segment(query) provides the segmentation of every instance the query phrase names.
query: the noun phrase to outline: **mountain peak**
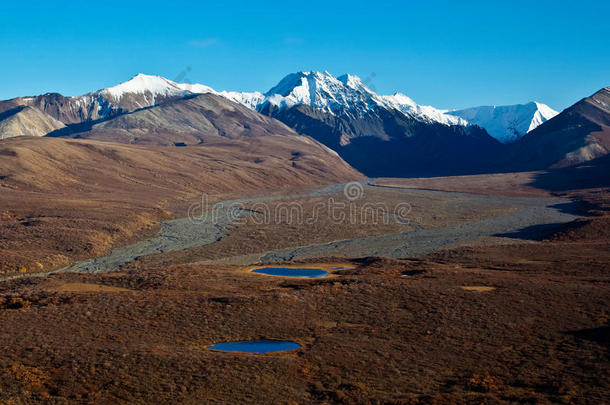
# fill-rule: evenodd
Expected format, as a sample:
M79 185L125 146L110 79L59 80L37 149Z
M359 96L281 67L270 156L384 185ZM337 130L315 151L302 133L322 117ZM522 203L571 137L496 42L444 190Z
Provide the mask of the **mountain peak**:
M603 122L606 125L610 125L610 119L606 118L599 121L602 118L599 115L600 111L602 115L610 113L610 87L606 87L599 90L590 96L584 98L570 108L577 107L581 113L594 121L599 123ZM592 106L596 110L590 110Z
M310 107L333 115L343 113L354 116L362 116L379 107L393 109L420 121L437 122L447 125L468 125L466 121L460 118L446 115L444 110L439 110L429 106L420 106L404 94L396 93L391 96L381 96L370 90L357 75L346 74L336 77L327 71L322 72L314 71L301 72L287 74L281 81L262 96L252 93L232 93L230 98L259 111L269 104L280 110L287 109L297 105L306 105ZM253 100L259 104L254 105Z
M535 101L531 102L535 105L537 109L546 119L547 120L553 117L558 114L558 112L554 110L547 105L546 104Z
M489 134L501 142L506 143L513 142L534 129L543 123L557 115L559 113L542 103L534 101L525 104L521 104L501 106L482 106L447 112L446 114L459 117L467 121L472 124L478 125L486 129Z
M129 80L112 87L101 90L104 94L109 95L118 100L126 93L132 93L139 94L150 93L154 96L171 96L180 94L183 90L174 82L160 76L148 75L140 73Z
M355 105L360 110L368 110L379 103L378 97L367 89L357 77L347 75L337 78L328 72L309 71L289 74L265 94L267 102L281 109L289 108L296 105L306 105L333 114L339 111L351 110Z
M345 84L347 86L356 89L365 89L369 91L365 84L362 81L358 76L349 74L345 74L343 75L338 77L337 79L341 82Z
M138 79L164 79L163 77L156 75L148 75L143 73L139 73L134 76L129 80Z

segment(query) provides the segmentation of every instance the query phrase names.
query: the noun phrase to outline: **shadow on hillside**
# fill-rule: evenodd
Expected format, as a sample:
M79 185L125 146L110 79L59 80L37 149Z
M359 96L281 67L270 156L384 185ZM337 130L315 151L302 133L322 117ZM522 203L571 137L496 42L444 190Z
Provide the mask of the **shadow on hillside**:
M7 118L20 112L24 109L25 109L25 106L20 106L13 108L0 113L0 121L1 121Z
M556 169L552 169L537 175L533 181L528 185L538 188L547 190L553 192L564 192L572 190L591 188L601 188L610 187L610 154L603 157L571 167Z
M155 108L169 102L170 101L144 107L130 111L116 110L109 116L100 118L93 120L89 120L78 123L68 124L63 128L55 130L45 135L47 137L65 137L82 138L79 134L87 132L92 130L94 125L105 121L109 121L120 116L133 114L138 112ZM185 96L181 99L191 99L200 96L200 94L190 94Z
M603 346L610 350L610 326L600 326L602 327L565 332L568 334L573 336L578 339L588 340L594 342Z
M567 224L563 223L554 223L552 224L545 224L529 226L518 230L513 232L503 233L493 235L492 236L535 241L542 241L546 239L551 235L563 228Z

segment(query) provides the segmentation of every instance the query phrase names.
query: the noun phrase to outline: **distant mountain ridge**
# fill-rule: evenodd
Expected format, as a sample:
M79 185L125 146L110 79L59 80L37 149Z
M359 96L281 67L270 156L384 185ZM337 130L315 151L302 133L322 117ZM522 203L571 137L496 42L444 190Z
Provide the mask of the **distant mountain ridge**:
M258 113L242 105L215 94L205 93L177 99L159 104L153 107L140 109L95 123L77 136L86 138L108 140L125 143L140 143L164 145L172 145L176 144L193 145L201 144L213 138L235 139L268 136L288 136L295 137L299 135L281 122Z
M486 129L489 134L503 143L510 143L515 141L545 122L559 114L546 105L538 102L531 102L526 104L520 104L508 106L484 106L446 112L445 114L462 118L467 122L471 124L478 125Z
M70 124L107 119L120 114L160 104L166 101L183 98L189 95L210 93L222 96L259 112L268 109L270 105L280 110L298 105L306 105L333 115L338 110L347 115L361 115L376 108L396 109L408 117L426 122L436 122L447 125L458 125L467 126L473 124L483 127L493 136L503 142L512 137L497 130L496 121L507 121L513 118L502 118L502 110L509 113L521 106L494 107L494 121L487 119L480 119L482 107L456 111L441 110L430 106L419 105L407 96L401 93L385 96L378 95L372 91L356 76L347 74L336 77L327 72L316 72L312 71L289 74L266 93L254 92L217 91L203 84L177 83L162 77L140 74L123 83L79 96L67 97L57 93L50 93L33 97L21 97L0 103L0 113L8 108L1 104L25 105L37 108L65 124ZM531 113L532 117L527 126L527 131L523 131L521 123L525 118L519 117L520 126L516 132L526 133L548 119L555 112L542 103L534 103L540 108Z
M268 110L270 104L279 111L299 105L305 105L332 115L338 112L362 115L376 107L396 109L408 117L429 123L435 122L447 125L459 125L464 126L477 125L487 130L490 135L503 143L512 143L558 113L544 104L536 102L504 106L489 106L475 107L463 110L444 110L418 104L407 96L401 93L390 95L379 95L367 88L359 77L347 74L336 77L327 72L310 71L289 74L275 86L265 93L255 92L222 92L218 93L259 111Z
M380 96L368 88L359 77L348 74L336 77L328 72L320 72L310 71L290 74L285 77L275 86L265 93L231 93L232 99L259 111L267 110L271 108L280 111L300 105L305 105L328 114L345 114L355 116L362 116L376 108L395 109L412 118L430 122L436 122L447 125L469 125L466 121L452 116L444 115L445 111L436 109L430 106L420 106L403 94L398 93L388 96Z
M490 165L489 156L495 155L500 149L499 143L478 126L457 125L461 120L456 117L447 116L432 107L420 107L405 96L380 96L370 90L357 76L345 75L336 78L327 72L299 72L287 76L263 96L256 108L260 113L276 118L300 133L309 135L336 151L349 163L357 169L370 176L394 176L442 174L453 172L467 173L476 168L471 163Z
M608 87L580 101L560 114L538 102L509 106L487 106L451 111L419 105L404 94L380 95L369 89L357 76L347 75L336 77L327 72L299 72L288 75L266 93L217 91L202 84L177 83L159 76L139 74L121 84L75 97L68 97L55 93L0 101L0 139L16 136L67 136L130 143L165 145L195 145L218 139L242 139L271 135L289 136L308 135L337 153L355 168L370 176L426 176L537 169L575 164L608 154L610 150L608 130L610 97Z
M589 97L582 99L553 118L531 131L510 147L509 159L512 166L519 170L529 170L544 167L560 168L574 165L608 155L610 151L610 87L605 87Z

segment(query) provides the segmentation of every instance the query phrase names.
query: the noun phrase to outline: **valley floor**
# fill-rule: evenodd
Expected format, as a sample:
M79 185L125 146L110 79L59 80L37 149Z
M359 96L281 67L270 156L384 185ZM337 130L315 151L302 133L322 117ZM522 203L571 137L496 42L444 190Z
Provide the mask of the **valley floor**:
M322 187L298 196L282 195L219 202L199 217L194 216L162 222L159 235L113 250L104 256L79 262L54 272L84 272L95 273L116 271L135 260L148 261L150 255L159 255L174 264L179 260L205 260L216 252L215 259L206 262L241 264L277 262L334 256L353 258L376 256L399 258L420 256L452 244L479 244L481 238L499 238L504 243L511 238L535 238L547 229L578 219L571 201L553 198L485 196L452 192L394 188L380 189L368 186L364 181ZM274 236L272 243L263 244L260 238L253 238L251 234L263 231ZM349 187L356 187L363 194L351 202L344 193ZM290 230L297 230L301 239L291 241ZM403 218L397 218L396 207L406 208ZM247 245L253 243L255 252L244 254ZM324 227L332 229L332 233L320 234L319 230ZM233 247L226 251L220 245ZM234 252L242 253L235 256L228 256Z
M250 274L242 266L221 265L131 266L120 272L93 275L68 273L1 284L0 341L0 401L4 403L45 402L244 403L298 403L317 402L350 403L471 403L526 402L605 403L610 389L608 362L608 311L610 307L607 270L610 248L607 240L587 243L563 242L453 250L415 260L370 259L349 261L354 270L335 270L332 278L315 280L291 280ZM262 338L294 340L304 348L283 354L251 355L212 352L204 348L212 343ZM325 264L345 264L344 260L326 259Z
M203 403L555 403L602 403L610 401L609 335L610 195L606 189L564 191L571 204L547 196L509 197L500 191L491 196L450 192L403 190L406 180L390 180L390 188L361 186L362 197L354 201L342 190L267 201L264 207L248 200L243 207L249 214L226 226L212 243L136 257L109 272L89 273L62 272L41 277L19 277L0 284L0 403ZM215 352L204 348L214 343L250 339L283 339L298 342L303 348L292 352L252 355ZM330 278L306 280L255 275L246 264L262 260L334 269ZM382 203L392 214L388 222L333 220L327 204L330 197L362 212L368 203ZM435 248L405 253L404 259L355 256L375 256L369 249L396 249L388 243L388 235L403 235L397 245L433 244ZM293 220L261 221L265 207L274 213L284 203L298 203L304 217L316 217L310 225ZM396 221L394 207L408 202L408 221ZM317 252L313 257L295 251L295 247ZM336 250L330 242L350 246ZM142 240L154 240L154 232Z

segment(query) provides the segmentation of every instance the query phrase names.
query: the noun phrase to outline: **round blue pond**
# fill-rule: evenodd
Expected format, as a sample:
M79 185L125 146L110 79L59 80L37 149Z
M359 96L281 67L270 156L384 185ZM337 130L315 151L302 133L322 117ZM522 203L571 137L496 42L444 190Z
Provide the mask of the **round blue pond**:
M263 268L252 270L253 273L257 273L275 276L290 277L295 277L318 278L326 277L330 274L322 269L310 268L294 268L267 267Z
M290 341L266 340L257 340L255 341L245 341L233 342L219 343L206 347L209 349L223 351L253 353L259 354L273 352L293 350L301 348L300 344Z

